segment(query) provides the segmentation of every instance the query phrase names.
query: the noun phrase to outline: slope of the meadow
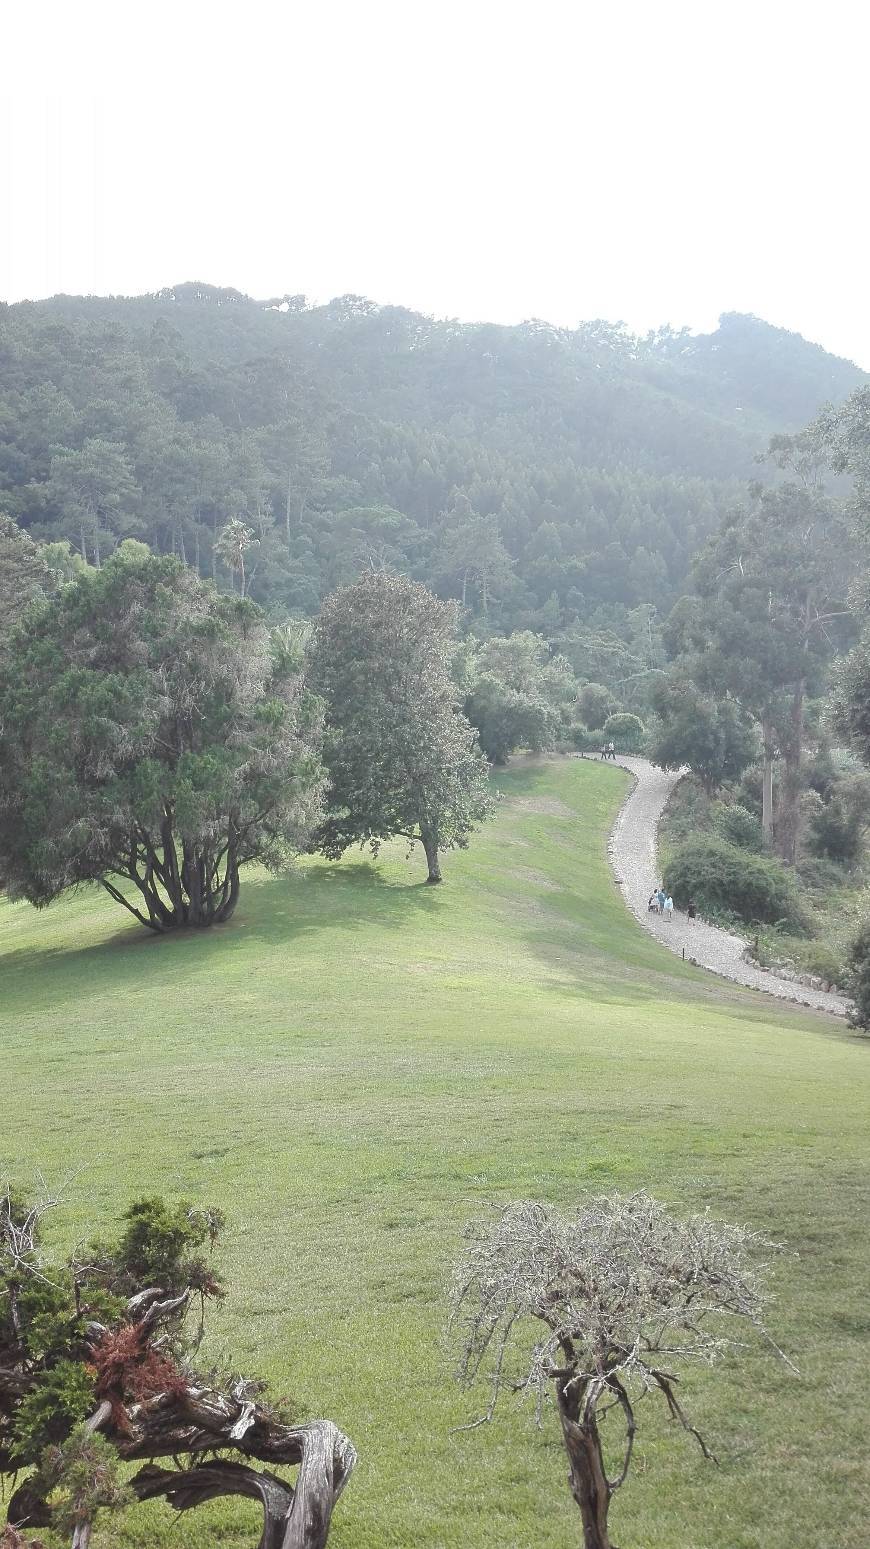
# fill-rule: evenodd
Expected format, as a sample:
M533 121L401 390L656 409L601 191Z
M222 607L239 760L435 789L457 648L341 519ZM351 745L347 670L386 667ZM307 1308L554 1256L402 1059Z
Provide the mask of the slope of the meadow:
M223 1205L231 1219L222 1257L232 1294L211 1319L210 1354L264 1375L302 1411L333 1416L357 1443L361 1462L335 1517L335 1549L570 1549L580 1538L552 1416L538 1433L527 1410L507 1404L491 1426L456 1435L450 1429L481 1412L484 1395L459 1392L441 1342L445 1284L464 1220L496 1201L530 1196L566 1205L588 1189L645 1187L671 1202L750 1222L789 1244L778 1266L771 1327L800 1370L797 1377L764 1351L691 1376L684 1394L721 1459L713 1468L646 1403L634 1475L613 1508L614 1539L625 1549L860 1549L869 1508L866 1431L869 1046L829 1019L794 1012L688 969L647 938L627 913L605 863L605 837L629 777L589 763L525 761L501 776L497 817L467 853L447 857L443 889L421 886L421 863L396 846L372 861L307 862L290 879L248 878L235 922L220 932L155 941L95 892L42 912L0 902L0 1168L26 1187L39 1167L53 1185L78 1169L54 1229L64 1243L113 1220L131 1195L159 1191ZM130 1512L121 1536L132 1544L256 1542L256 1513L239 1503L177 1521L165 1506Z

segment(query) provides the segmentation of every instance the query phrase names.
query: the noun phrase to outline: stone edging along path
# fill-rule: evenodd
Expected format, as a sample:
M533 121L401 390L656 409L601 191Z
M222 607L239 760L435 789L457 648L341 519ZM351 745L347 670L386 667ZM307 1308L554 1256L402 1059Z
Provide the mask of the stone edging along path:
M648 911L648 899L661 878L657 874L656 839L658 824L669 797L683 773L661 770L642 757L617 757L615 762L634 775L634 784L619 813L608 841L608 853L617 884L621 887L626 904L640 924L665 947L695 964L743 985L844 1018L849 1003L843 995L786 981L745 959L746 939L698 919L690 924L685 914L675 910L672 922Z

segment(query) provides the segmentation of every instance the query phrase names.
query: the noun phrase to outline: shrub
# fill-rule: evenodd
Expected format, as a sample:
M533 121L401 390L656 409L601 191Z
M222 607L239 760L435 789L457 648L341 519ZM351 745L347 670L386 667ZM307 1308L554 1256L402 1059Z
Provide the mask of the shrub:
M592 730L582 725L577 724L566 728L565 736L569 746L578 752L596 752L600 750L604 739L602 732Z
M809 856L802 856L799 861L797 872L800 882L805 888L824 892L834 888L840 888L844 885L842 868L833 861Z
M84 1363L63 1358L50 1370L38 1373L31 1389L22 1400L13 1424L14 1452L16 1461L35 1465L46 1446L66 1439L75 1425L83 1421L94 1406L94 1381Z
M803 965L807 973L820 977L828 983L841 984L845 976L842 962L833 951L821 944L814 944L803 955Z
M739 803L728 805L724 803L716 803L713 812L713 825L716 833L722 840L741 849L758 854L762 849L762 829L758 817Z
M870 1031L870 920L867 920L861 927L847 948L846 959L846 987L854 1002L849 1015L850 1025Z
M700 836L687 841L674 852L665 870L665 885L679 907L685 907L691 900L704 914L729 912L748 923L785 921L799 929L806 928L793 878L778 860L751 854L715 836Z
M635 751L641 747L645 733L645 727L640 718L629 712L617 712L607 717L602 733L605 740L613 740L620 750Z

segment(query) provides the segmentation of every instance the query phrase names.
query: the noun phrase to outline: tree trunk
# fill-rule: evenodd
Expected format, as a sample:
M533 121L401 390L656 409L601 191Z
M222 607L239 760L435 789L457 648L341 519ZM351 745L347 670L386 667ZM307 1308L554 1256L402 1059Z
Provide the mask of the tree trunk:
M800 809L802 789L803 719L805 685L802 679L795 687L791 710L788 742L785 751L785 774L782 787L780 820L777 825L777 848L780 855L787 864L794 865L798 857L800 830Z
M773 763L774 741L773 727L769 718L765 716L762 720L763 761L762 796L762 829L764 844L771 845L773 838Z
M421 839L424 848L428 869L427 884L438 884L442 882L439 857L439 847L437 827L421 824Z
M572 1418L560 1395L559 1410L564 1442L570 1463L569 1486L581 1513L585 1549L613 1549L608 1530L608 1515L612 1491L606 1477L598 1428L594 1416L585 1422Z

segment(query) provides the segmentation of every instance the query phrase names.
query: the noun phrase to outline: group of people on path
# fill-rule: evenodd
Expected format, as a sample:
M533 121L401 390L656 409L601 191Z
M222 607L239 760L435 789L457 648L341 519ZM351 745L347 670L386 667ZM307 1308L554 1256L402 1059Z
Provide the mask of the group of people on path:
M615 760L616 756L614 741L610 741L601 745L600 755L603 760L610 759Z
M658 888L651 894L648 903L648 911L660 914L668 921L672 921L674 909L673 899L666 891L661 883Z
M672 896L665 889L662 882L657 889L651 894L648 903L648 911L662 916L669 922L673 922L674 904ZM687 906L687 916L689 923L694 923L696 916L696 909L694 903L690 902Z

